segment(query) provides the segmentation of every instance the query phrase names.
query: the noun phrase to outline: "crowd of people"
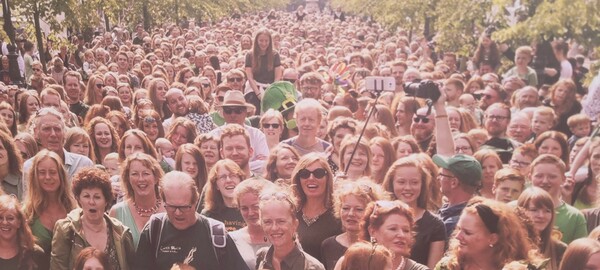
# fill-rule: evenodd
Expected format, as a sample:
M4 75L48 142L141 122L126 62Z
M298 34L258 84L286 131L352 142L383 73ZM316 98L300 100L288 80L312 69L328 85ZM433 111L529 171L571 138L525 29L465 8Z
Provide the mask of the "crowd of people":
M28 87L12 86L9 75L0 77L0 269L109 269L114 270L143 269L393 269L412 270L435 269L600 269L600 195L600 140L595 137L600 105L600 73L587 88L582 82L594 52L569 41L536 42L515 48L493 41L490 30L483 32L475 51L464 58L452 52L440 52L433 43L400 30L389 32L374 22L336 12L306 13L301 6L296 12L274 11L226 18L211 25L169 24L147 31L139 24L131 33L119 26L90 40L78 35L57 51L36 52L30 41L20 43L22 69ZM369 76L394 77L393 91L374 91L367 82ZM45 66L38 59L40 54L51 56ZM8 69L3 55L2 70Z

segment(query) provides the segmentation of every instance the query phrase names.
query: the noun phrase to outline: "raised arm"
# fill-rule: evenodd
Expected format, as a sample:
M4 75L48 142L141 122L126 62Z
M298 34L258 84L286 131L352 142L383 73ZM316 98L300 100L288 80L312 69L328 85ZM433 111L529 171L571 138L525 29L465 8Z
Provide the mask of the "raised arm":
M446 99L446 95L444 91L440 89L441 94L439 98L433 105L435 112L435 124L436 148L437 154L448 157L455 155L454 142L445 106Z

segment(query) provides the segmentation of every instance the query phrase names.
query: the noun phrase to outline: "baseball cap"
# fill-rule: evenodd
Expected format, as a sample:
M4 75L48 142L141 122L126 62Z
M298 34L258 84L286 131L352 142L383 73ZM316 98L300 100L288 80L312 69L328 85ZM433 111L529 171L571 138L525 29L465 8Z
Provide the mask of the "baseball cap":
M462 154L457 154L451 157L446 157L438 155L434 155L432 159L436 165L440 167L448 170L453 173L456 178L463 183L472 186L478 187L481 183L482 173L482 169L481 165L474 157Z

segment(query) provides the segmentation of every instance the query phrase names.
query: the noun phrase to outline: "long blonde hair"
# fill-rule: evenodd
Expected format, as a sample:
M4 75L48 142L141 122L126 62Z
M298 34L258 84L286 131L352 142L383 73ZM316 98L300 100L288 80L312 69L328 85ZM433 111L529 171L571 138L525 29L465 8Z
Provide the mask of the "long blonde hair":
M37 172L38 164L47 159L51 159L54 163L60 180L60 185L58 191L58 202L65 208L66 212L69 212L77 206L77 205L71 191L70 183L67 179L66 172L63 166L63 162L59 155L51 151L44 149L34 156L32 164L28 174L27 184L28 182L27 194L24 207L24 215L28 222L33 222L35 218L39 217L42 212L48 207L49 195L48 193L44 192L40 185Z

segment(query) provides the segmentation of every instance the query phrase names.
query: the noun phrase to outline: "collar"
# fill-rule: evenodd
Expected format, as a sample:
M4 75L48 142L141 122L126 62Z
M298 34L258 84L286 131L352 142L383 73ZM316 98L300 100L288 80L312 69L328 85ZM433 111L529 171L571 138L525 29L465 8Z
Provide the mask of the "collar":
M302 256L302 253L299 248L297 244L295 244L293 249L291 251L281 262L282 269L293 269L293 267L298 261ZM274 248L272 245L268 250L266 254L264 259L265 263L265 267L268 267L268 269L274 269L272 264Z
M14 174L10 173L3 179L3 182L5 182L13 186L15 186L19 185L20 179L20 177Z
M72 153L67 151L63 147L64 160L64 164L67 166L72 166L75 162L75 154Z

